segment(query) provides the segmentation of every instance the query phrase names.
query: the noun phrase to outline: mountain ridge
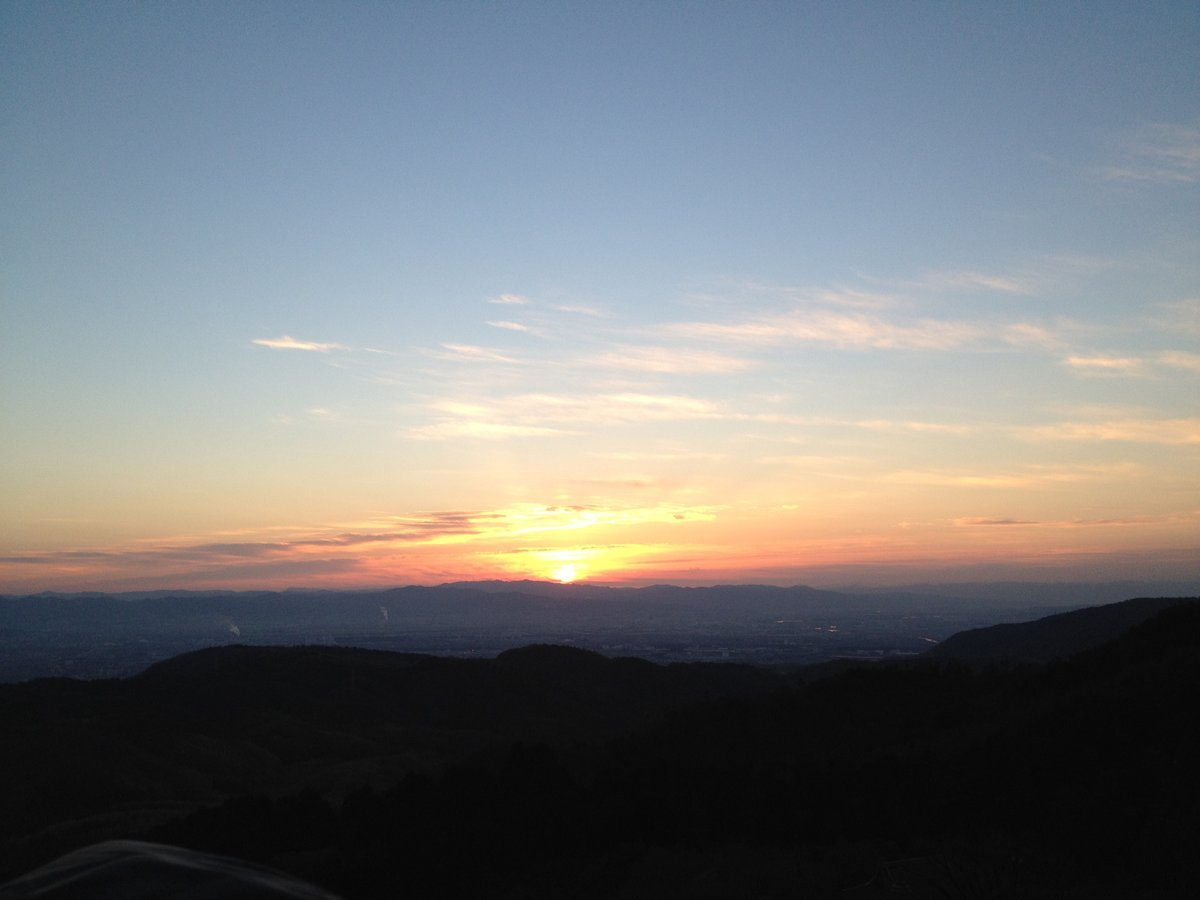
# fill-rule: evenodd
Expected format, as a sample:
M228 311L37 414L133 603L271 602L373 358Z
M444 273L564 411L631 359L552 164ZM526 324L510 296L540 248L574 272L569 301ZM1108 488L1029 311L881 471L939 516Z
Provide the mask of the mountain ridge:
M926 652L926 657L975 663L1002 662L1048 662L1055 659L1063 659L1113 639L1164 610L1176 605L1197 602L1200 598L1155 598L1132 598L1121 602L1059 613L1028 622L999 624L956 633Z

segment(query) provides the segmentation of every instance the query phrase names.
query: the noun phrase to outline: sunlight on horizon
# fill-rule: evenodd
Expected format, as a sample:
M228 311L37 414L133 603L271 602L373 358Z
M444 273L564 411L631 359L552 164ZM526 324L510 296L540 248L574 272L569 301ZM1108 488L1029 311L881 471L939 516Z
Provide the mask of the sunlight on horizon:
M0 42L6 164L0 168L0 228L4 241L0 591L330 587L512 578L689 584L872 577L894 583L982 571L1013 579L1144 573L1200 581L1200 66L1200 7L1099 4L1085 18L1070 5L690 4L410 4L315 5L298 18L271 0L261 4L17 4L6 7Z
M564 564L554 571L554 579L561 583L569 583L575 581L579 576L578 567L573 564Z

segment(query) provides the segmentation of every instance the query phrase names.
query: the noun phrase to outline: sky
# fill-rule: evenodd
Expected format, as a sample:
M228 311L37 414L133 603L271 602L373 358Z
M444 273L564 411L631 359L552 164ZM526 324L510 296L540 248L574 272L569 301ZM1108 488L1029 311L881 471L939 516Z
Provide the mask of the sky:
M0 21L0 592L206 588L369 587L487 578L646 583L896 584L980 580L1200 579L1200 4L1180 3L305 3L6 2Z

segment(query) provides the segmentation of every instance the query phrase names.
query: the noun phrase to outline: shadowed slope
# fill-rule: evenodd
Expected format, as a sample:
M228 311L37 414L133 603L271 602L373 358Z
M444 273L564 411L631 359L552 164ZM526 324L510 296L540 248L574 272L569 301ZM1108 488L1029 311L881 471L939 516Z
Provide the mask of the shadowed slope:
M1030 622L997 625L956 633L924 654L932 658L977 663L1005 661L1012 662L1044 662L1067 657L1114 639L1130 628L1150 618L1167 608L1188 601L1180 598L1140 598L1117 603L1057 614Z
M108 897L124 900L337 900L336 896L276 871L235 860L178 848L136 841L111 841L80 849L0 887L0 898L31 900L71 900Z
M769 689L780 681L752 667L692 664L661 667L637 659L613 659L571 648L537 647L508 652L493 660L463 660L345 648L228 646L197 651L155 665L132 679L84 682L56 678L0 687L0 850L11 849L16 856L0 853L0 878L72 846L146 827L201 804L250 792L284 794L310 788L330 797L363 784L388 784L408 773L430 771L512 741L547 742L597 741L645 725L669 707L715 695Z

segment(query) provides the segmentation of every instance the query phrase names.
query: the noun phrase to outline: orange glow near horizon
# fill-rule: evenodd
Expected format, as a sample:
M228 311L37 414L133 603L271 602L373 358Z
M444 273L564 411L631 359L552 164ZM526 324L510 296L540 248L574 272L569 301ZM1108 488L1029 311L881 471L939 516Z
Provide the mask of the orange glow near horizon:
M897 515L903 504L880 489L870 506L857 496L811 498L808 503L750 504L724 508L702 505L542 505L523 503L493 508L365 519L316 528L274 527L26 553L19 559L0 559L0 589L7 593L86 590L123 591L168 588L214 589L361 588L477 580L540 580L634 585L669 582L690 584L741 583L914 583L958 571L1009 577L1016 571L1049 578L1054 570L1085 581L1107 566L1106 577L1164 571L1186 572L1195 562L1185 543L1168 542L1174 523L1149 517L1095 521L951 515L954 509L910 521Z
M317 4L282 33L264 30L256 4L129 4L129 15L77 16L50 2L4 7L4 99L10 112L0 222L17 240L5 255L0 322L0 597L37 592L344 589L522 579L599 584L917 584L957 577L1006 581L1147 579L1200 591L1200 135L1195 4L1173 4L1159 16L1095 16L1096 41L1077 41L1058 3L1000 16L987 4L913 4L899 33L882 3L847 18L836 4L691 4L687 30L655 3L514 17L501 4L354 4ZM1040 111L997 139L996 109ZM522 60L496 80L486 43ZM1111 46L1155 47L1114 70ZM970 41L927 60L926 48L953 33ZM1020 45L1022 77L995 81ZM888 140L862 140L883 109ZM175 138L189 134L249 136L224 143ZM818 104L796 86L827 86ZM1106 77L1062 79L1064 67ZM189 103L163 103L164 83ZM832 64L857 74L826 82Z

